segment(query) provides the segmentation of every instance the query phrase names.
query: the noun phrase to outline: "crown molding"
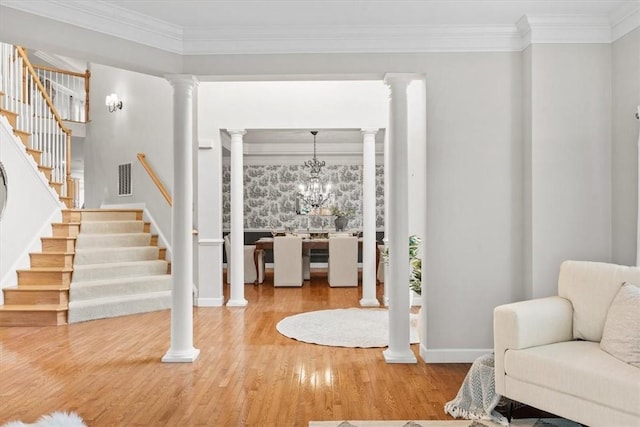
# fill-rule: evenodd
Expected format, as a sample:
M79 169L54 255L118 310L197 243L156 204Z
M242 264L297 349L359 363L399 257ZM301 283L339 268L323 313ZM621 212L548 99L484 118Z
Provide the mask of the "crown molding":
M465 26L439 27L380 25L339 26L321 25L309 26L289 25L285 27L230 26L210 28L193 28L185 29L184 37L184 54L191 55L218 54L275 54L298 53L382 53L451 52L474 51L508 51L519 50L520 44L519 35L515 26Z
M254 26L233 24L211 27L182 27L100 0L87 1L83 0L2 0L2 7L8 7L181 55L250 54L325 53L398 53L519 51L532 43L609 43L640 26L640 2L626 2L609 16L603 15L524 15L515 25L489 26L443 26L439 27L391 25L320 25Z
M101 0L88 1L82 0L32 0L28 1L20 0L2 0L2 6L8 7L68 24L164 50L173 53L183 54L183 32L181 27L154 18Z
M612 42L622 37L635 29L640 27L640 0L636 2L628 5L624 4L620 7L612 12L610 16L610 20L612 29Z
M544 43L610 43L612 40L612 29L607 16L542 15L525 15L516 24L522 40L522 49L526 48L529 44Z

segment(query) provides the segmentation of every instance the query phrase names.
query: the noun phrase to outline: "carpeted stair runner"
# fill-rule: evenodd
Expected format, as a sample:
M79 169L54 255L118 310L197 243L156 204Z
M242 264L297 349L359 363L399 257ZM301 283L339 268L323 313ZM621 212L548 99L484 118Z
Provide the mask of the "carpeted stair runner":
M76 243L76 253L74 257L74 269L69 294L69 306L68 323L74 323L96 319L167 309L171 307L171 275L167 273L168 261L158 259L159 249L155 246L150 246L151 234L144 232L144 222L131 219L125 212L93 212L88 221L83 217Z

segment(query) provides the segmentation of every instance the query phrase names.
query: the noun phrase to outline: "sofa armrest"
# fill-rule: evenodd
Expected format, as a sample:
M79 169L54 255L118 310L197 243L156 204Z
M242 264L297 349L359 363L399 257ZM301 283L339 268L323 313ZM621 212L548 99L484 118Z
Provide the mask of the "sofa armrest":
M504 364L504 356L506 351L510 349L522 349L559 342L568 341L573 339L572 327L573 309L571 302L563 297L553 296L498 306L494 310L494 340L496 391L500 394L504 394L505 390L504 379L505 375Z

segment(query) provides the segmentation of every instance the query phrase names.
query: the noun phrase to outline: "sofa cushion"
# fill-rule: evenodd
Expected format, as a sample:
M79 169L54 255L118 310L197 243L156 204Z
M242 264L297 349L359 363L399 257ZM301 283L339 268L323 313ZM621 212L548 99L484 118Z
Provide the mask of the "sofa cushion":
M640 416L640 369L625 363L601 350L599 343L584 341L572 341L518 350L508 350L505 355L505 369L506 375L525 382L561 392L632 414Z
M619 359L636 367L640 368L640 288L630 283L625 283L620 289L613 301L609 309L605 323L601 344L601 348L610 354Z
M640 283L640 268L623 266L605 263L581 261L564 261L561 266L558 284L558 295L571 301L574 309L573 320L573 330L574 338L600 342L605 321L609 307L618 291L624 282Z

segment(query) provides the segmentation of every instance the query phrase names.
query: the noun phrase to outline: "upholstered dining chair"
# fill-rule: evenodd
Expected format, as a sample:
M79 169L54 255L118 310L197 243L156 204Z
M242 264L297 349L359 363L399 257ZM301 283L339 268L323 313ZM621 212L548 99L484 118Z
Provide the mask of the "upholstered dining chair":
M382 255L385 249L385 245L381 244L382 245L378 245L378 251L380 255L378 264L377 275L377 281L382 284L385 280L385 268L386 266L384 261Z
M256 271L254 256L256 249L255 245L244 245L244 283L255 283L257 278L257 283L263 283L265 275L265 263L263 250L258 253L258 271ZM224 236L225 251L227 262L227 283L230 283L231 276L230 272L231 260L231 244L230 237L228 234Z
M278 236L274 237L273 246L274 280L274 287L301 287L303 282L302 238L298 236L289 235L285 236Z
M354 287L358 285L358 238L354 236L329 236L329 243L328 274L328 282L331 287Z

